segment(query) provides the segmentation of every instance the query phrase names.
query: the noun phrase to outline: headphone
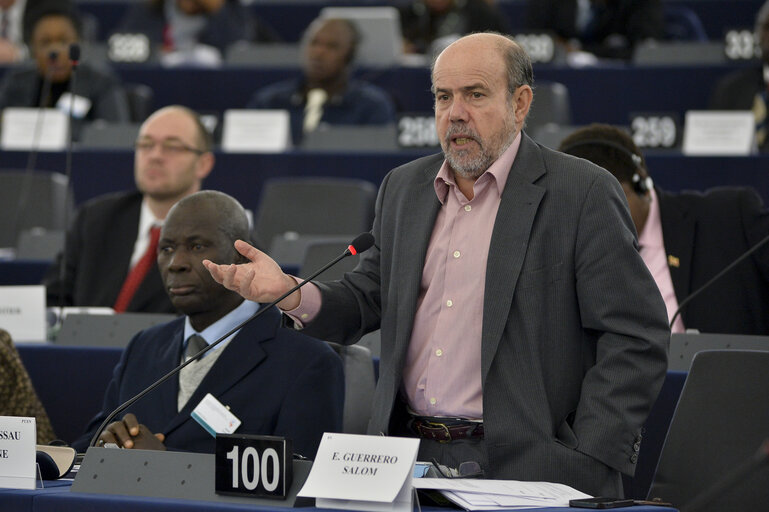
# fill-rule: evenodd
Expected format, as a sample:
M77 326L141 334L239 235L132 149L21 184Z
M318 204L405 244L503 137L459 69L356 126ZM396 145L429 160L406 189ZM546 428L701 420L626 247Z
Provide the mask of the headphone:
M585 146L601 146L613 148L628 157L636 171L631 178L631 184L635 192L640 196L645 197L653 187L653 181L648 175L644 178L645 171L642 165L642 158L625 147L617 143L611 141L599 139L584 139L586 140L577 141L561 149L562 152L566 153L578 147Z

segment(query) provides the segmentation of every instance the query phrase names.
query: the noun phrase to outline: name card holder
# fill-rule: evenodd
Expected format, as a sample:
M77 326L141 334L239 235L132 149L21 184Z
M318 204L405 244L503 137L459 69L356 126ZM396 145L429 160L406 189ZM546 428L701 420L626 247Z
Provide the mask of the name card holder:
M32 417L20 417L0 416L0 488L36 489L36 420Z
M47 329L45 295L45 285L30 285L28 286L0 286L0 325L9 332L14 342L45 342L47 338Z
M683 155L724 156L743 156L751 154L755 147L755 120L752 111L686 111L683 148Z
M14 107L7 107L2 112L2 127L0 131L0 149L7 150L25 150L36 149L42 151L61 151L66 147L68 131L68 121L66 113L56 109L45 109Z
M413 438L406 438L326 433L321 441L311 473L298 496L315 497L317 508L324 508L384 512L411 512L413 505L412 478L420 440Z
M246 110L227 110L224 114L222 141L222 150L231 153L264 153L283 152L290 148L290 120L288 111L282 110L263 110L250 109Z
M293 482L286 494L286 500L221 495L215 493L215 454L90 447L85 456L72 486L73 492L184 499L274 507L299 507L312 505L312 500L296 497L310 471L312 462L294 460L292 466Z

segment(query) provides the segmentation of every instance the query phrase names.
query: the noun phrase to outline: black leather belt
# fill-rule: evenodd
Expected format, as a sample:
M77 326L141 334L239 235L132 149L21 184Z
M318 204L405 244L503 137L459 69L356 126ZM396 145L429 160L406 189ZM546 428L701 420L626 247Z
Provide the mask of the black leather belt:
M441 442L448 442L461 439L476 438L484 438L484 428L482 422L477 422L448 419L444 420L440 418L428 419L413 416L408 425L410 430L420 438L435 440Z

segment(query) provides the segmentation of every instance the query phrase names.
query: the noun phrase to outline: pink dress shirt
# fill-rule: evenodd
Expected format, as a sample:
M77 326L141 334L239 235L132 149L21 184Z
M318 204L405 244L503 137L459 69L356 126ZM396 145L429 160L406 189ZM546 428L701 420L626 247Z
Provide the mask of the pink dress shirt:
M482 419L481 343L486 266L493 227L503 190L521 141L520 133L510 146L473 185L474 197L469 201L458 188L445 161L434 181L435 192L442 205L436 218L426 256L411 338L403 375L402 388L414 414ZM317 287L311 285L303 288L301 303L296 309L286 312L300 324L310 322L320 309L321 296Z
M668 264L668 258L665 250L658 199L654 190L650 190L651 202L647 219L643 229L639 236L640 254L656 283L662 295L670 319L678 308L678 302L676 297ZM671 332L678 333L686 332L681 316L679 315L672 327Z

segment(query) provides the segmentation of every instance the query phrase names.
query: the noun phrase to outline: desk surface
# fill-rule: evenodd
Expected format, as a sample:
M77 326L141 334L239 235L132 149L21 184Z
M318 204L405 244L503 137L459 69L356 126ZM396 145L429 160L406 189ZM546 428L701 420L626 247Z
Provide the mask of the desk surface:
M0 490L0 509L4 512L75 512L108 510L112 512L135 512L139 510L147 512L239 511L267 510L278 512L286 509L279 507L255 507L250 505L224 504L209 502L161 498L147 498L111 495L101 495L70 492L68 482L46 482L47 489L21 490L10 489ZM625 510L636 512L676 512L675 508L648 506L636 506ZM574 512L575 508L559 508L535 509L547 512ZM422 507L423 512L438 512L452 509L432 507ZM318 512L323 509L310 507L300 509L307 512Z

